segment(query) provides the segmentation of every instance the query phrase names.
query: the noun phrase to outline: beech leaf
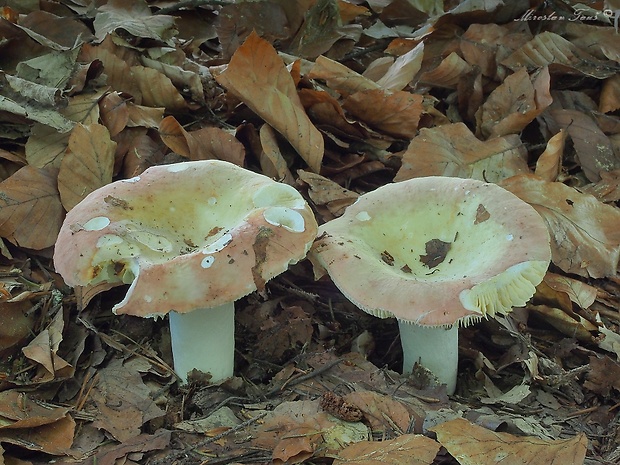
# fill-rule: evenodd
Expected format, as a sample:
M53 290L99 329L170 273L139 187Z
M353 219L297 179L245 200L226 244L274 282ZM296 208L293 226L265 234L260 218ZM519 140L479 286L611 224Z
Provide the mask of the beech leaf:
M435 426L431 430L437 433L437 439L450 453L453 457L457 457L460 465L488 465L507 464L537 465L543 463L549 465L579 465L584 463L588 441L584 433L568 439L556 440L541 439L529 436L517 436L507 433L495 432L480 426L473 424L463 418L458 418Z
M548 182L534 175L521 174L502 181L500 185L513 193L534 207L546 222L551 236L552 262L566 272L594 278L616 275L620 253L620 211L616 208L602 203L592 195L580 193L575 189L559 182Z
M67 151L61 162L58 177L58 187L63 205L67 211L71 209L92 191L111 182L114 163L114 156L117 143L110 139L110 135L106 127L99 124L85 126L78 123L70 135Z
M39 250L52 246L55 242L64 217L64 213L56 185L56 170L46 170L27 165L20 169L7 179L0 183L0 236L5 237L18 246Z
M433 440L422 435L410 434L405 434L391 440L385 441L362 441L349 445L340 452L334 461L334 465L383 465L387 464L430 465L434 460L441 445Z
M323 136L309 119L301 103L293 79L275 49L266 41L253 32L237 50L231 59L227 69L216 77L217 82L225 87L286 138L313 171L320 172L324 148Z
M484 142L477 139L464 123L456 123L432 128L423 128L411 142L402 157L402 165L394 180L398 181L423 176L450 176L476 179L489 182L495 182L516 174L529 172L526 160L526 152L518 136L514 135L494 138Z

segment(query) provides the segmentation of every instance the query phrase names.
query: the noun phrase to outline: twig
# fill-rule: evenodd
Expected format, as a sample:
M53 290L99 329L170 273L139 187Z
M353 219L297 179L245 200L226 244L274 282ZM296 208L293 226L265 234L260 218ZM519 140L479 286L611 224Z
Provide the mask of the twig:
M282 390L286 387L293 386L312 378L317 376L329 370L340 363L345 359L342 358L338 358L316 369L309 373L303 374L293 378L289 379L284 385L273 388L265 394L266 398L276 394Z
M266 416L270 412L264 411L249 419L235 426L224 432L179 451L170 454L164 458L151 462L151 465L160 465L166 463L170 463L170 461L175 460L183 455L194 452L196 449L201 448L211 443L219 440L233 433L243 429L248 426Z

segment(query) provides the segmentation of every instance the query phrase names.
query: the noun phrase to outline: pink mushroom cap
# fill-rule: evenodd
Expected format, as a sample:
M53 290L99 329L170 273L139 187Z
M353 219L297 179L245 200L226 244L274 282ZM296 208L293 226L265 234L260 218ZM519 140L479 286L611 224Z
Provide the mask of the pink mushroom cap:
M139 316L161 316L172 310L183 314L197 308L214 307L236 300L258 289L263 289L265 282L283 272L292 264L304 258L317 234L317 224L311 210L295 188L226 162L214 160L206 160L151 167L137 177L111 183L91 193L67 214L56 243L54 261L56 269L70 286L94 286L100 283L131 284L124 299L114 307L114 312Z
M309 255L318 276L327 271L335 284L348 299L366 312L383 318L390 317L424 326L465 325L488 315L507 314L514 307L524 306L534 293L545 274L551 258L550 239L545 223L533 207L499 186L475 180L445 177L422 177L383 186L362 196L339 217L319 227L319 235Z

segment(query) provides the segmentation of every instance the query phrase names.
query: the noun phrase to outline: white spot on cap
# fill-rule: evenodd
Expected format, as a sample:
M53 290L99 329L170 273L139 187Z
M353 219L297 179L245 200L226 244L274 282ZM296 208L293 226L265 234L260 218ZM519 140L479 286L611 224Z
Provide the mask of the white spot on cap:
M106 217L95 217L88 221L83 226L85 230L90 231L98 231L103 229L110 224L110 219Z
M208 205L212 206L217 204L217 198L213 197L210 197L207 201Z
M515 238L514 237L512 234L508 234L506 237L506 240L511 241Z
M151 297L153 296L147 295L144 296L144 301L148 303L152 302L153 298Z
M111 234L105 234L99 238L96 244L96 248L103 248L112 247L123 243L123 239L119 236Z
M269 184L261 188L253 195L252 200L256 208L267 207L286 207L296 209L303 209L305 206L305 201L303 198L295 188L287 184L275 183Z
M367 211L360 211L355 217L357 220L362 221L369 221L371 218Z
M305 229L305 221L302 215L298 212L292 209L284 207L272 207L267 209L263 212L263 216L268 223L277 226L282 226L287 230L293 232L303 232Z
M230 233L226 233L214 242L206 246L202 251L203 254L207 254L216 253L224 249L232 240L232 236Z
M177 163L169 166L168 169L169 172L180 172L185 170L189 168L189 166L185 163Z
M139 181L140 180L140 176L136 176L131 178L121 180L122 182L131 183L135 183Z
M205 257L204 257L202 261L201 262L201 267L205 269L210 268L213 264L216 258L210 255Z
M149 231L137 230L132 230L129 228L127 228L130 235L134 239L154 251L160 252L167 253L171 252L173 248L172 242L162 235L156 234Z

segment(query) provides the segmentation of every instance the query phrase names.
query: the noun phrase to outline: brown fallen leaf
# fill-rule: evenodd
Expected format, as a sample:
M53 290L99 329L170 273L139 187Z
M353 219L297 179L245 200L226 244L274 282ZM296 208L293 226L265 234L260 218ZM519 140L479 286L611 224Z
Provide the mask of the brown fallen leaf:
M47 328L40 332L26 347L22 348L23 355L37 364L37 371L31 382L43 383L58 379L56 380L66 379L72 377L75 371L74 367L58 355L58 351L63 338L64 321L62 312L57 312Z
M414 137L417 131L419 119L424 109L422 96L403 91L392 93L381 90L365 90L350 95L343 101L343 108L352 115L377 130L399 137L407 139Z
M592 117L580 110L568 109L552 109L542 117L554 132L563 128L572 141L575 152L580 165L589 181L596 182L601 179L600 172L609 171L620 168L620 158L615 152L611 139L603 131Z
M94 423L96 427L104 429L120 442L124 442L139 435L142 425L149 420L162 416L164 412L156 406L150 395L150 391L143 382L139 373L125 366L121 360L115 359L106 367L98 370L98 380L91 392L90 397L94 402L98 410L97 418Z
M506 433L495 432L474 424L462 418L458 418L429 428L437 434L437 439L461 465L537 465L541 464L552 465L580 465L584 463L588 441L585 434L581 433L573 438L562 440L550 440L527 436L521 437Z
M392 428L393 424L398 430L399 434L406 432L411 422L411 415L404 404L389 396L384 395L371 391L356 391L342 397L348 403L355 406L361 410L366 420L374 432L385 432Z
M98 188L110 183L112 179L115 152L117 144L111 140L108 129L104 126L99 124L85 125L77 124L71 133L69 140L67 151L61 162L58 177L58 187L62 204L68 212L89 194Z
M600 60L589 54L558 34L546 31L535 36L500 63L514 70L524 66L530 70L546 66L570 73L576 73L601 79L607 78L616 74L617 72L611 62Z
M551 104L553 100L550 93L550 75L546 66L529 76L525 68L520 68L513 74L507 77L489 96L478 112L477 117L479 130L486 139L511 134L520 134L522 130Z
M616 208L602 203L592 196L580 193L575 189L559 182L548 182L534 175L521 174L504 180L499 184L533 206L547 223L551 239L552 262L566 272L588 277L598 278L616 275L620 254L620 211Z
M566 131L561 130L547 141L547 145L544 151L539 157L536 163L535 174L545 180L551 182L556 180L561 171L562 165L562 158L564 151L566 136Z
M299 98L293 79L275 50L268 42L260 38L256 33L252 33L233 55L228 66L224 72L215 77L217 82L221 84L285 137L314 172L320 172L324 147L323 137L307 116Z
M478 179L489 182L497 182L502 179L521 173L528 173L529 169L526 161L526 151L517 135L511 135L504 137L497 137L484 142L475 137L465 124L461 123L443 125L431 129L425 128L421 129L419 135L414 138L402 156L402 165L393 181L400 181L414 177L429 176L449 176Z
M373 81L357 73L344 65L323 56L318 56L314 65L307 76L313 79L325 80L329 88L338 92L345 97L356 92L367 90L378 90L382 88Z
M161 429L152 434L141 434L125 441L121 444L112 443L105 444L101 447L97 449L96 453L90 456L82 463L85 465L116 465L120 463L136 463L129 461L129 457L135 454L142 454L151 451L164 449L169 446L171 435L171 431Z
M162 73L155 69L137 65L131 67L130 72L135 78L139 90L142 95L142 104L147 106L156 107L163 107L170 111L177 111L185 109L187 105L183 97L168 77Z
M242 144L231 134L217 127L207 127L189 132L184 129L173 116L168 116L161 121L159 128L160 136L165 144L173 151L191 160L199 160L218 159L231 162L240 166L244 166L245 154L245 150Z
M41 169L30 166L25 166L0 183L0 235L19 246L38 250L52 246L55 242L64 217L64 212L56 185L56 170Z
M586 380L583 386L591 391L606 397L610 395L613 389L620 392L620 364L612 359L608 356L593 355L589 357L589 370L586 376Z
M432 464L441 446L435 441L422 435L406 434L387 441L363 441L352 444L342 450L334 461L334 465L383 465L387 464L394 465L428 465Z
M70 409L65 407L59 407L36 401L26 393L15 390L9 390L0 393L0 416L2 420L0 427L0 441L10 443L26 449L34 450L56 455L61 455L67 453L73 441L75 427L75 423L69 413Z

